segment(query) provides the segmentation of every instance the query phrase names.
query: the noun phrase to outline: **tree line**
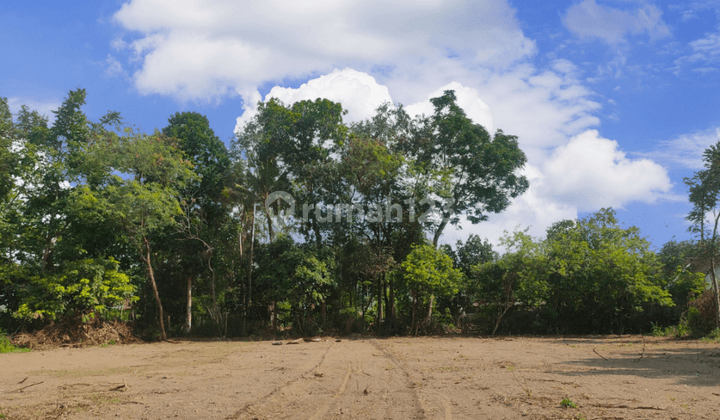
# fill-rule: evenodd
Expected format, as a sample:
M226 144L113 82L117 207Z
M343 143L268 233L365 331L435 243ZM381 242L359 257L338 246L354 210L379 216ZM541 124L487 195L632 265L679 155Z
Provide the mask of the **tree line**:
M0 98L0 327L6 331L33 330L54 322L131 321L139 333L160 338L187 334L229 336L290 332L298 334L373 332L384 334L420 334L460 328L481 333L583 333L638 332L691 320L696 329L713 327L712 317L697 300L706 287L703 271L714 264L717 224L708 232L702 216L715 207L719 182L708 187L714 168L688 182L697 212L689 216L699 237L697 242L670 242L654 253L636 227L622 228L613 209L604 209L583 219L559 221L549 228L545 239L532 238L525 230L506 234L502 241L505 252L500 256L487 240L474 235L453 247L438 244L445 229L464 220L476 224L501 211L528 188L528 180L518 172L527 161L516 137L499 130L491 134L466 116L451 90L432 100L433 115L410 117L401 106L383 104L369 120L344 125L342 105L322 98L286 105L274 99L258 104L258 112L227 147L213 132L206 117L192 111L171 115L167 126L150 134L136 131L114 111L93 122L82 111L87 92L71 90L50 125L48 118L24 106L13 117L5 98Z

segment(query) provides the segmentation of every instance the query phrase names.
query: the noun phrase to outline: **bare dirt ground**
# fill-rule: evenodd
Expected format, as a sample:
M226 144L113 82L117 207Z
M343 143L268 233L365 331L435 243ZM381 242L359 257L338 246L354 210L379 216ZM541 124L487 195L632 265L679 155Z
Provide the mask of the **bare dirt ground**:
M514 419L518 418L541 419L720 419L720 345L632 336L614 337L552 338L358 338L294 344L273 345L268 341L193 342L189 341L0 354L0 414L10 419L173 418L206 419ZM563 408L560 403L566 398L577 404L577 408Z

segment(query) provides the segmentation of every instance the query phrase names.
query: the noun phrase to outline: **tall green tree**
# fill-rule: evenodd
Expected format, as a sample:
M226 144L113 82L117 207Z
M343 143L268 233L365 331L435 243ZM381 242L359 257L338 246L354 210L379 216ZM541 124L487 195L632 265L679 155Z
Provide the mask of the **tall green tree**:
M189 333L192 327L192 279L209 270L212 306L211 316L219 327L223 324L217 296L217 278L213 264L215 250L219 247L220 233L229 213L229 202L226 198L225 190L231 183L230 175L231 161L224 143L218 138L210 127L207 117L195 112L178 112L169 118L168 125L161 132L166 136L174 140L191 164L194 173L198 175L193 181L188 183L180 190L183 213L178 226L179 235L186 241L174 241L175 251L181 253L180 260L185 269L186 303L185 329ZM201 260L203 265L195 263Z
M122 229L134 246L141 260L145 266L147 278L152 288L158 309L160 332L163 340L168 339L165 327L164 311L157 284L153 264L153 235L176 223L176 219L181 213L178 190L193 180L195 176L190 169L191 165L180 153L175 144L171 143L158 133L149 136L140 134L121 137L117 142L107 145L113 158L112 169L126 177L115 175L109 178L106 184L93 188L87 187L77 190L77 199L83 203L86 216L101 218Z
M480 125L473 122L458 105L454 91L448 90L440 97L430 99L434 107L434 114L420 122L416 131L416 138L411 148L417 172L429 175L429 192L441 200L438 206L439 217L429 222L433 237L433 244L437 247L438 241L448 223L458 225L462 214L473 224L487 220L489 214L501 212L510 205L510 201L528 189L528 180L517 172L526 164L526 157L520 148L516 136L507 135L500 129L492 136Z
M469 289L473 300L484 303L484 307L494 310L492 336L497 332L505 315L513 308L520 304L523 308L537 308L545 297L548 290L547 277L547 259L541 242L533 238L524 231L517 231L510 234L506 232L500 242L506 250L502 257L496 259L478 263L470 268L469 279ZM487 247L478 247L481 243L476 239L473 244L481 250L481 255L487 255Z
M662 286L662 279L658 276L661 267L654 252L650 251L648 241L642 237L637 227L621 228L613 209L602 209L597 212L575 222L573 227L566 223L564 232L551 235L546 244L549 267L547 305L553 316L556 327L569 328L579 331L591 331L602 332L611 331L622 332L635 317L644 310L645 304L674 305L669 294Z
M347 128L342 121L343 110L341 105L328 100L319 98L314 101L305 100L286 106L276 99L258 105L258 113L239 135L236 146L239 150L236 154L248 157L251 163L264 166L257 169L270 169L273 165L277 165L280 178L286 178L293 186L292 193L296 201L313 207L295 209L303 219L299 231L320 248L323 242L321 222L317 218L317 207L333 202L332 193L334 182L338 177L337 161L332 158L332 154L345 140Z
M462 273L453 267L451 258L443 252L428 245L419 245L414 247L401 266L401 274L412 299L412 310L411 331L417 334L421 324L427 325L431 320L433 306L435 301L434 297L439 295L452 296L458 292L462 278ZM427 304L427 317L421 323L417 311L422 304Z
M720 210L717 205L720 197L720 142L707 148L702 156L705 169L698 171L692 178L685 178L685 183L689 189L689 201L693 204L693 208L686 218L692 225L688 231L698 236L702 256L706 263L712 283L714 298L716 328L720 328L720 288L716 274L716 259L720 251L720 233L718 229L720 221ZM708 219L709 213L713 216Z

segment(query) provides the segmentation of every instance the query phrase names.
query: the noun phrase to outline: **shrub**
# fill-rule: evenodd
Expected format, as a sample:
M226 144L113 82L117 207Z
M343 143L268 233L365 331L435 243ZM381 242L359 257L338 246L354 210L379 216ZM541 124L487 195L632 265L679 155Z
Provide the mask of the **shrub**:
M134 294L135 288L127 275L119 271L119 262L111 257L107 259L86 259L68 263L59 274L45 277L32 276L26 284L18 290L20 301L18 309L13 313L13 317L24 321L31 321L36 319L55 320L80 314L86 316L85 321L91 321L94 317L88 315L96 313L103 319L113 318L126 301L134 301L138 299Z
M561 406L567 408L577 408L577 404L567 398L566 398L561 401Z
M698 337L708 335L715 327L715 309L713 301L714 295L712 290L707 290L701 294L699 298L691 302L687 312L687 325L692 335Z
M707 336L702 339L702 341L712 343L712 342L719 343L720 343L720 328L716 328L710 332Z
M4 333L0 331L0 353L24 352L29 352L31 349L13 346L9 339Z

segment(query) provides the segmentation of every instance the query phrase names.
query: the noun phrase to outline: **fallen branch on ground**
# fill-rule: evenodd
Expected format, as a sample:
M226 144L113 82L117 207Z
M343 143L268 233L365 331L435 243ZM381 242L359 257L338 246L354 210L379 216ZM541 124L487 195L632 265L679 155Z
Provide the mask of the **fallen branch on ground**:
M129 390L129 387L123 377L123 384L118 386L111 389L109 390L111 391Z
M34 386L44 383L44 381L39 381L41 382L34 383L17 389L10 392L18 392L23 391L23 390L31 387Z
M649 410L653 410L664 411L665 409L663 408L651 406L642 406L634 407L623 404L618 405L608 404L603 404L601 403L599 404L595 403L597 404L592 404L593 406L603 408L615 408L628 409Z

